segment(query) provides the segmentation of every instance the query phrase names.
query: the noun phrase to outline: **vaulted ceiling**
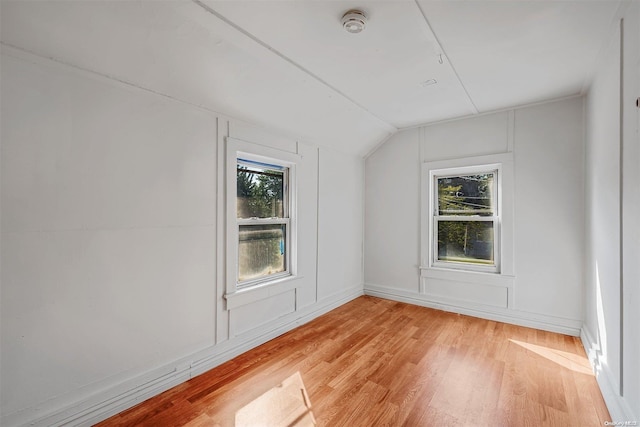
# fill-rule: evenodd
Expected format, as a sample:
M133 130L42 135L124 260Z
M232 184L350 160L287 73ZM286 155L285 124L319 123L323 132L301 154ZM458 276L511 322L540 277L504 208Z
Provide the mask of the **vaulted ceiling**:
M354 1L270 0L66 1L2 0L0 4L2 45L37 54L249 122L273 128L312 143L364 155L390 135L403 128L535 102L584 93L620 3L614 0L568 1L488 1L370 0ZM363 9L369 20L364 32L352 35L342 28L340 18L351 8Z

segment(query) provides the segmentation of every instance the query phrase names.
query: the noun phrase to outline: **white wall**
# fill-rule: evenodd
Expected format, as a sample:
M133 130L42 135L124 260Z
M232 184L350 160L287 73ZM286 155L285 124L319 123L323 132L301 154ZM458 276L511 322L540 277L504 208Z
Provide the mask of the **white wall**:
M556 318L555 322L561 322L561 318L582 321L584 234L584 160L582 105L581 98L517 110L515 114L515 183L516 187L515 218L515 265L514 308L525 312L542 314Z
M365 293L396 299L458 312L578 335L582 320L582 285L584 204L583 199L583 169L582 98L576 98L413 129L398 133L366 159ZM485 274L437 272L437 277L427 277L420 286L419 260L420 212L420 163L513 152L514 169L513 180L515 201L512 205L514 222L511 240L514 261L508 272L498 280L489 280Z
M9 48L2 48L2 112L3 116L1 156L2 213L1 235L2 425L52 425L59 422L90 424L220 363L361 294L363 159L299 142L176 101ZM223 170L219 169L226 135L298 153L302 158L299 170L299 271L301 278L295 289L227 310L223 296L224 284L224 217Z
M638 214L640 207L640 141L638 133L639 111L634 102L640 93L640 5L634 1L621 10L619 18L625 20L622 26L618 21L611 32L609 41L599 58L599 65L588 93L585 112L586 122L586 206L587 210L586 235L587 251L585 271L585 322L582 338L596 371L600 386L614 421L638 420L640 416L640 339L637 326L640 322L640 220ZM621 82L623 89L622 104L620 94Z
M395 134L389 141L378 148L374 154L366 159L365 176L365 284L389 286L402 291L412 292L418 290L419 248L420 244L418 230L420 222L419 211L419 188L420 166L418 161L419 155L419 131L416 129Z
M347 157L336 151L327 149L321 151L319 158L320 179L319 184L319 199L320 203L318 249L318 292L317 297L319 301L330 299L346 291L351 292L356 290L345 289L345 284L351 284L359 287L358 292L362 292L363 274L363 205L364 161L360 158Z
M613 388L619 389L620 349L620 195L620 155L619 136L620 132L619 77L619 55L620 43L618 30L612 36L601 66L587 98L586 111L586 139L587 143L586 160L587 177L586 183L587 219L586 227L587 247L586 266L585 329L598 341L601 353L599 368L607 371L607 377L614 380Z
M215 280L215 228L211 220L215 212L215 171L208 160L215 157L215 125L205 113L140 94L54 67L2 55L2 350L2 410L4 416L67 393L84 394L81 388L114 375L156 367L211 345L213 316L209 301L216 298L210 283ZM188 295L200 295L193 301Z
M634 107L640 96L640 3L634 1L625 12L624 19L623 95L622 100L623 124L622 128L623 144L623 205L622 210L623 232L622 236L623 258L623 311L622 322L624 326L622 335L623 343L623 399L627 408L625 416L640 421L640 357L640 316L640 254L640 173L640 108Z

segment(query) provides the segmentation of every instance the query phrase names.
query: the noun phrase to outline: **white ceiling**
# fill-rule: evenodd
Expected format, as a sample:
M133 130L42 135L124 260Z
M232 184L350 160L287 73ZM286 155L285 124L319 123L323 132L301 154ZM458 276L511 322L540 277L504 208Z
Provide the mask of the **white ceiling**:
M1 43L48 57L243 120L279 130L312 143L364 155L392 133L406 127L582 93L587 86L599 52L608 35L620 1L595 1L482 1L369 0L357 1L268 0L254 1L178 0L158 1L65 1L1 0ZM370 18L365 32L351 35L341 28L340 17L349 8L361 8ZM435 78L437 85L421 84Z

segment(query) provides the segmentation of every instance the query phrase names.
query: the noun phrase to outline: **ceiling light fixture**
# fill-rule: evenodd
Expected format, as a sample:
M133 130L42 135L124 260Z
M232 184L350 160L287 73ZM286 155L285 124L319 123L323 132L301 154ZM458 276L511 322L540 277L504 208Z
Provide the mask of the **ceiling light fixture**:
M342 20L343 28L348 32L354 34L362 32L365 28L366 24L366 18L365 13L359 10L353 9L348 11L343 15Z

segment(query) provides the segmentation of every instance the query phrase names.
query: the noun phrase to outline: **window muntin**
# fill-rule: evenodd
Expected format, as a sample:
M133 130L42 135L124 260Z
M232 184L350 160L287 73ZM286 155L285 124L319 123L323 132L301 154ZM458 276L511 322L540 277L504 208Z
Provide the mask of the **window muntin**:
M281 164L261 162L238 157L236 168L236 208L238 245L237 258L237 279L236 284L238 289L291 275L289 250L290 246L290 234L289 230L291 225L289 195L289 168Z
M493 272L499 272L498 258L499 242L497 237L499 229L498 182L498 169L488 169L466 173L458 173L452 170L434 171L432 183L432 193L434 197L433 226L433 266Z

